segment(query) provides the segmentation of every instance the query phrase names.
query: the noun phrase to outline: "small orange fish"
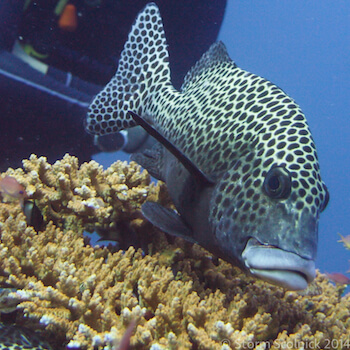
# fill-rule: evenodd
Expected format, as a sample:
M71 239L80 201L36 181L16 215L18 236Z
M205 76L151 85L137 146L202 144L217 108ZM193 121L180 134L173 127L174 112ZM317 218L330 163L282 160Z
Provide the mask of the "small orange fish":
M341 273L326 273L326 276L333 282L337 284L348 285L350 284L350 278Z
M19 183L15 178L7 175L3 178L0 178L0 192L6 196L19 200L22 207L23 207L23 204L24 200L27 196L24 186Z

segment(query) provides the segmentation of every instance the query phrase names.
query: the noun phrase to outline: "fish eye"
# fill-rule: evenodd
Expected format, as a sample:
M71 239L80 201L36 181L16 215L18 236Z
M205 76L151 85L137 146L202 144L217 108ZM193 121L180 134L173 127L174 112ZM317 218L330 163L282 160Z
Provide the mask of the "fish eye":
M277 199L287 199L291 192L291 178L289 172L285 168L281 167L273 167L267 174L263 186L264 190L267 195L272 198Z

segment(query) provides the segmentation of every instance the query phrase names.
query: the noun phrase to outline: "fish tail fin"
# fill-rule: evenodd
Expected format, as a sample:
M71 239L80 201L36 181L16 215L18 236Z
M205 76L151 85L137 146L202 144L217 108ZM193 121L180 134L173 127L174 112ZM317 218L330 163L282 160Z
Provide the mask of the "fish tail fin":
M167 86L171 85L170 76L169 59L166 40L161 17L157 5L153 3L149 3L138 15L133 25L121 55L116 74L100 93L97 95L90 105L86 121L86 128L88 132L99 135L103 135L116 132L137 125L127 111L132 111L141 116L146 114L154 95L157 94L162 86Z

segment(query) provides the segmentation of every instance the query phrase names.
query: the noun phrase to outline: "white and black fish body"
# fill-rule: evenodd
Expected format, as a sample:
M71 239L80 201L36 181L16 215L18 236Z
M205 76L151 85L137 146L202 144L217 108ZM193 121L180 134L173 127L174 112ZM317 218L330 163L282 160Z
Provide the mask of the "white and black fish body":
M146 203L142 209L145 215L152 223L170 234L176 234L198 243L220 257L237 265L258 277L289 289L304 289L315 276L315 260L317 248L317 234L319 214L326 206L329 198L326 187L321 179L315 146L305 118L298 105L280 89L269 81L240 69L229 57L222 42L213 44L187 75L180 91L176 91L171 83L166 40L158 7L151 3L138 15L123 50L116 75L96 97L90 106L86 126L89 132L100 135L116 132L139 124L160 142L154 149L133 157L156 177L166 182L171 196L177 209L177 213L164 208L155 203Z

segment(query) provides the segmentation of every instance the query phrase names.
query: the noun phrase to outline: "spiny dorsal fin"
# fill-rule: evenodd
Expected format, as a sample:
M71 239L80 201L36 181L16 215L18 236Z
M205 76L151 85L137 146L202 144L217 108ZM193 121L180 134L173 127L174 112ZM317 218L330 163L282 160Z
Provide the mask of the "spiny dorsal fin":
M188 87L191 84L195 81L197 77L201 75L203 71L204 71L210 67L219 63L226 62L235 65L235 64L230 58L227 52L225 45L220 41L218 41L210 46L207 52L204 53L201 58L190 70L186 75L184 79L184 82L181 88L182 91L185 91Z

